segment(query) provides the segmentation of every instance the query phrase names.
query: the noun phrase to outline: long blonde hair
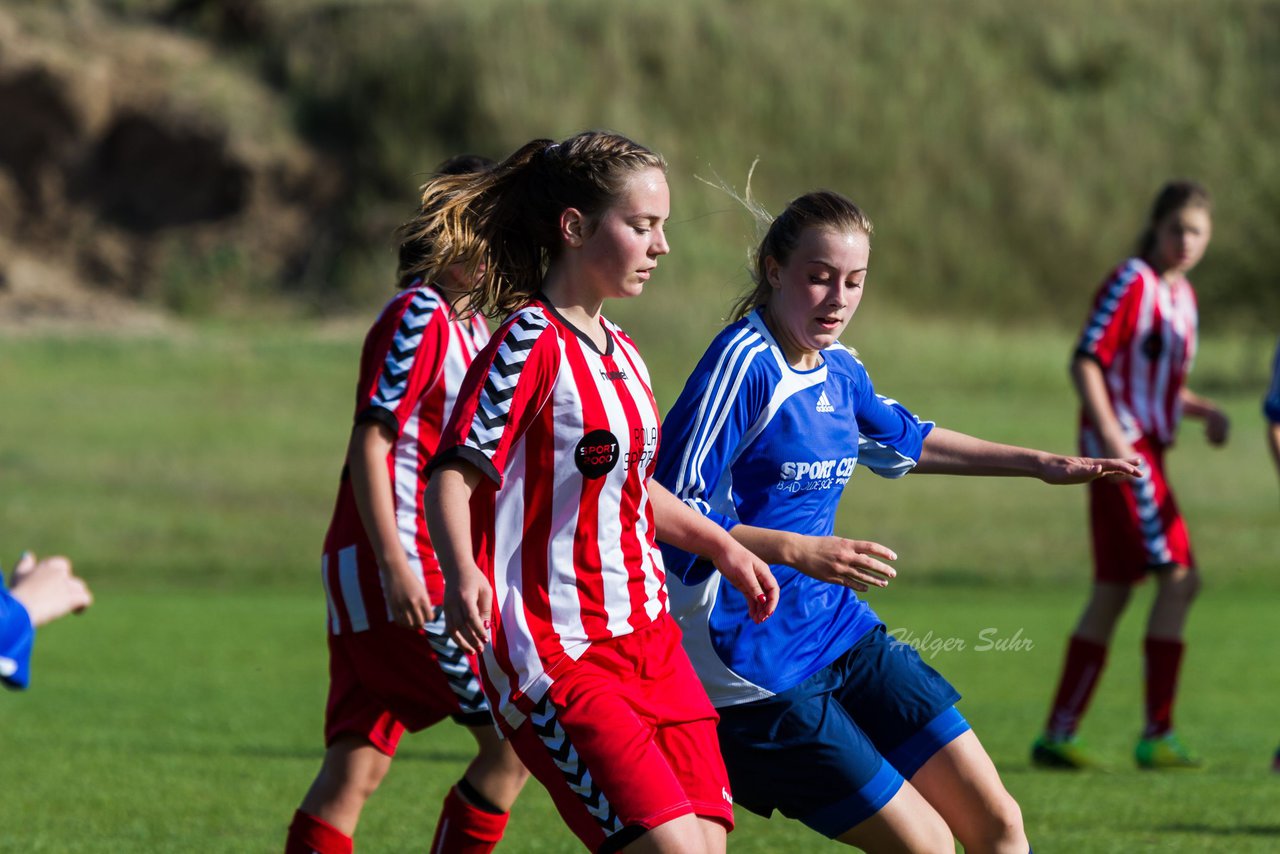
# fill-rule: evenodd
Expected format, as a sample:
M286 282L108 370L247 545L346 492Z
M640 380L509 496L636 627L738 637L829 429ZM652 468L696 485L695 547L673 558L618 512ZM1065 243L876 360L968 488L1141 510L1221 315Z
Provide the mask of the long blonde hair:
M398 228L396 233L400 240L398 251L398 287L403 290L423 278L426 265L436 238L426 220L433 212L421 205L413 218ZM464 154L445 159L432 174L433 178L448 175L467 175L484 171L494 166L496 162L484 156L472 154ZM469 252L470 256L477 254L479 247L471 246Z
M617 133L589 130L559 142L541 138L527 143L502 162L482 173L435 177L422 187L421 212L406 240L422 234L431 248L414 264L414 273L430 279L456 263L468 263L474 273L484 264L469 298L473 309L489 317L501 317L529 303L541 289L546 270L563 251L558 229L561 213L571 207L583 212L589 231L620 194L629 174L644 168L667 169L663 157Z

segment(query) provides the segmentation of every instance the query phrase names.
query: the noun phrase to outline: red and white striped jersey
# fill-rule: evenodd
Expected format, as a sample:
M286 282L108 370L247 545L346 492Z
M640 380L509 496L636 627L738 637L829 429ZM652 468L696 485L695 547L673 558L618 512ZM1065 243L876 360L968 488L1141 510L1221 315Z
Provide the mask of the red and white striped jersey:
M1095 360L1103 369L1113 408L1129 441L1145 436L1167 446L1173 442L1181 414L1180 395L1192 366L1197 345L1197 305L1193 288L1185 276L1164 282L1144 260L1133 257L1116 269L1100 288L1075 352ZM1082 411L1082 430L1089 435L1095 431Z
M664 572L646 485L656 462L660 422L646 369L632 341L612 323L601 320L609 342L604 354L546 303L535 303L511 315L473 364L430 469L459 458L486 474L472 499L474 551L495 592L492 640L480 657L490 700L512 727L518 726L548 689L558 669L582 656L593 642L625 635L649 625L668 609Z
M365 338L356 393L355 424L371 420L386 425L397 438L386 460L392 483L400 542L414 571L421 573L433 603L443 600L443 581L425 523L423 499L426 482L425 465L439 444L440 433L470 364L489 337L488 328L477 315L462 321L454 316L448 301L434 288L421 282L396 294L387 304ZM322 573L329 604L329 627L332 634L367 630L373 621L390 620L376 559L358 512L348 471L344 466L339 492L324 546Z

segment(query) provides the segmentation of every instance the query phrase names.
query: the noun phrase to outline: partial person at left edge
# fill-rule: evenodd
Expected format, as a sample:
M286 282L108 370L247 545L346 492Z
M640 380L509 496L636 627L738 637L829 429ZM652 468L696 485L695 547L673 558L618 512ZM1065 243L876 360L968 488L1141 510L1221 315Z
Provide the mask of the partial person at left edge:
M92 597L86 583L74 574L69 558L58 556L38 560L31 552L24 552L13 571L7 588L0 574L0 680L9 688L26 689L30 681L30 660L37 628L70 613L80 613L92 603Z

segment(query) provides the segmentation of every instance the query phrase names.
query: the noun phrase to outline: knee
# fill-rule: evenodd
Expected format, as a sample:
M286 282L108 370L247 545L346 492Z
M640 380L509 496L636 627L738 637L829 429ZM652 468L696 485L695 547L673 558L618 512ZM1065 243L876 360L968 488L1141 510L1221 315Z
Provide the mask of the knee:
M928 852L954 852L956 839L946 822L939 816L935 816L933 820L921 823L916 830L916 837L912 842L909 850Z
M1197 596L1201 587L1201 580L1198 572L1183 567L1179 567L1171 572L1164 584L1164 592L1184 605L1189 605Z
M1005 852L1027 852L1028 846L1021 811L1015 799L1005 791L987 809L979 828L982 838L974 841L976 844L965 843L966 850Z
M523 787L531 774L507 741L500 741L493 745L482 744L477 756L476 765L483 775L492 779L500 779L508 786Z

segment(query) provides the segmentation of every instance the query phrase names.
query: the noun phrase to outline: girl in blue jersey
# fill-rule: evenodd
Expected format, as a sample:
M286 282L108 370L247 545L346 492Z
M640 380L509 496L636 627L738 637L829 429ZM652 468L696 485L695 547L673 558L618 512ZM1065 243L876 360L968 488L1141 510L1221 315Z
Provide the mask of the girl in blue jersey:
M899 403L877 395L862 363L837 341L861 300L867 272L872 225L860 209L840 194L822 191L799 197L773 222L755 256L755 289L735 306L736 321L714 339L664 423L657 477L670 491L723 526L771 566L782 590L777 611L768 623L753 624L735 597L719 595L719 581L708 565L673 548L663 547L669 573L685 582L670 584L672 610L683 626L687 650L721 716L719 735L737 803L767 817L775 808L831 838L869 850L950 851L956 836L968 851L1028 851L1020 813L970 726L953 706L960 695L907 644L894 643L857 591L884 585L895 572L879 559L895 557L883 546L833 536L836 503L856 463L889 478L916 472L1034 476L1051 483L1079 483L1107 475L1135 475L1138 469L1127 461L1067 457L987 442L922 422Z

